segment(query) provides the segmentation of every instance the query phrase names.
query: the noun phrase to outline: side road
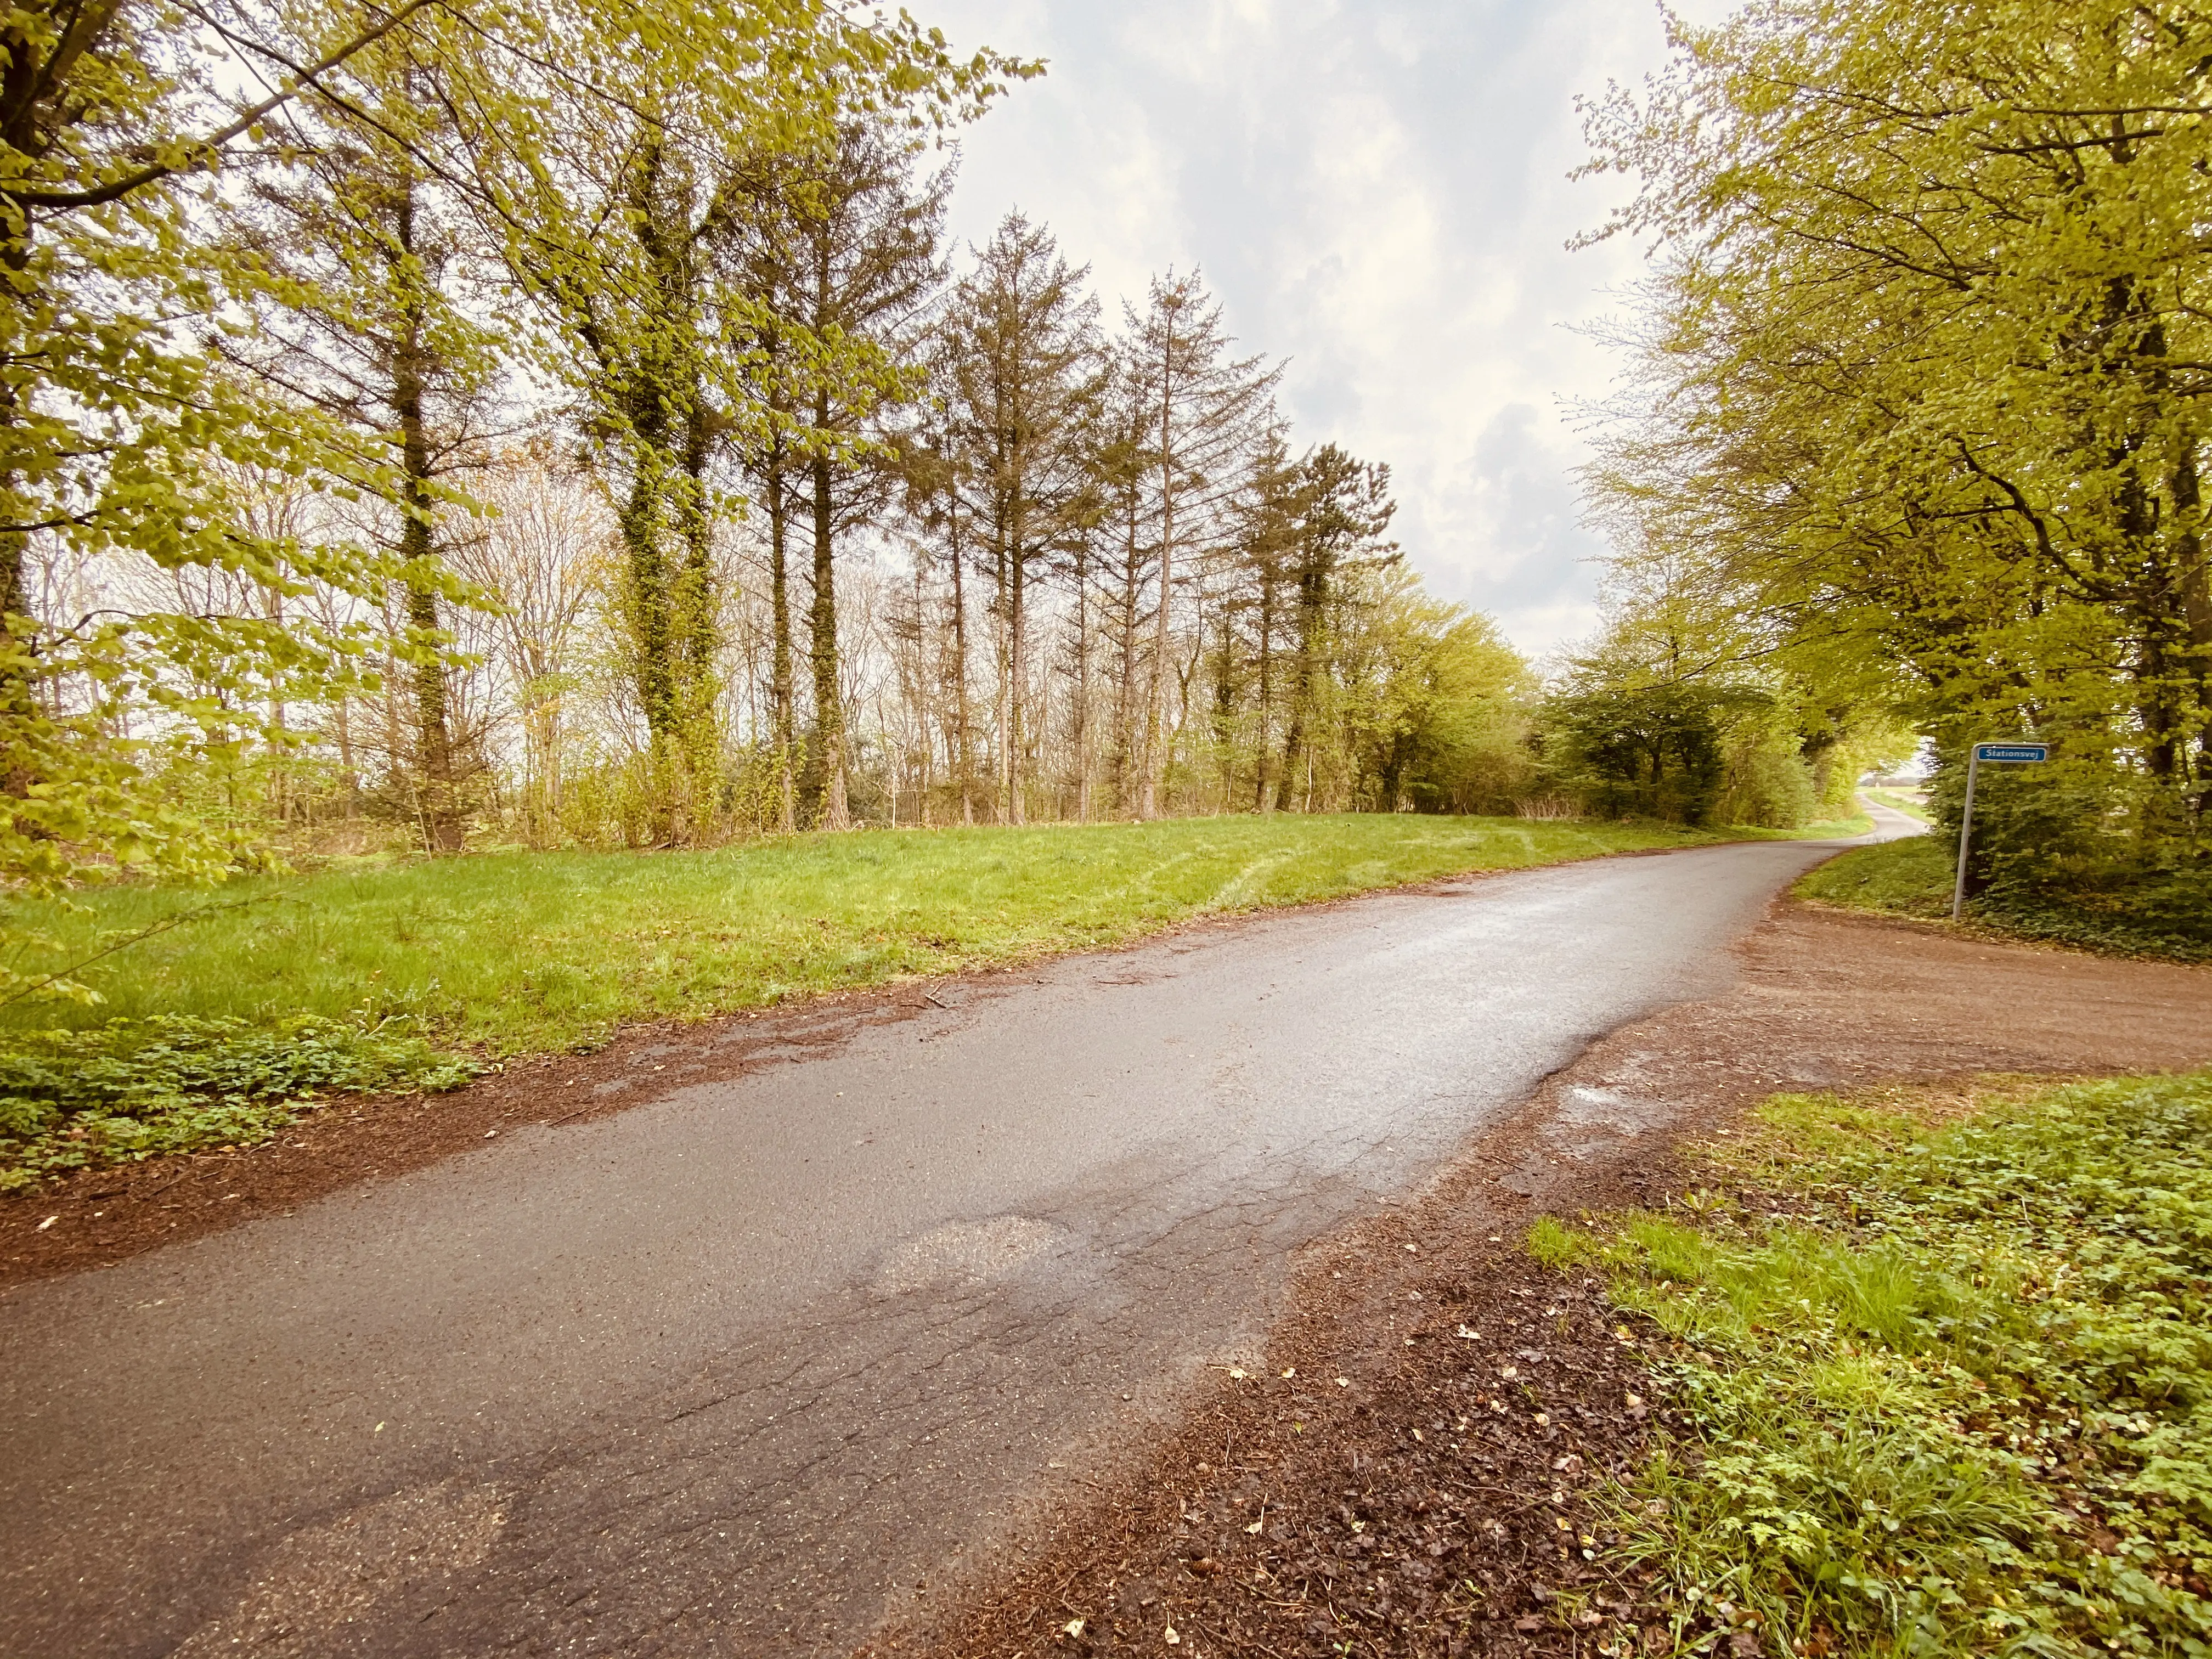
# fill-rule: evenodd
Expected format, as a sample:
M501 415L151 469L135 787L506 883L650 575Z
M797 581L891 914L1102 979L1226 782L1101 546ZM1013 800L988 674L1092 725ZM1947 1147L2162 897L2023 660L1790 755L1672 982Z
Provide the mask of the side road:
M1769 842L1561 866L1279 915L939 989L784 1065L745 1064L746 1021L591 1085L557 1067L537 1075L533 1116L462 1155L99 1270L21 1285L0 1302L0 1507L9 1516L0 1651L49 1654L836 1651L943 1590L950 1565L981 1553L1032 1504L1078 1493L1094 1451L1150 1438L1273 1324L1295 1250L1419 1186L1598 1035L1680 997L1722 992L1735 974L1729 947L1826 847Z
M1520 1247L1534 1216L1661 1204L1679 1188L1668 1151L1680 1139L1727 1135L1741 1109L1771 1093L2015 1073L2063 1074L2187 1068L2212 1061L2212 972L2000 944L1787 902L1744 942L1734 988L1627 1024L1594 1045L1410 1204L1384 1206L1304 1255L1290 1304L1261 1354L1215 1377L1174 1439L1133 1456L1118 1482L1037 1523L1007 1575L977 1585L956 1614L885 1634L876 1650L951 1659L1158 1653L1170 1628L1179 1651L1241 1659L1370 1654L1571 1655L1609 1644L1648 1610L1582 1553L1603 1531L1578 1494L1632 1457L1649 1424L1638 1363L1591 1279L1541 1269Z

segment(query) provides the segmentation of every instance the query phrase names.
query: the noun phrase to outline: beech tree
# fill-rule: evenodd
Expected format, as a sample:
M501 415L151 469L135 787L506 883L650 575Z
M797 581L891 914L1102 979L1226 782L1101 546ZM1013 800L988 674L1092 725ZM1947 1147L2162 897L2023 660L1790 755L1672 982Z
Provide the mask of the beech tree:
M2212 763L2212 610L2202 495L2208 392L2205 70L2212 21L2193 6L2118 0L1982 0L1932 9L1893 0L1767 0L1716 29L1673 23L1673 64L1641 96L1619 90L1591 111L1592 169L1632 174L1638 191L1607 230L1652 239L1659 262L1629 337L1642 417L1614 427L1595 483L1601 506L1627 525L1626 556L1676 559L1692 568L1712 609L1755 613L1796 673L1877 690L1958 757L1969 739L2028 731L2052 739L2060 757L2042 787L2085 792L2072 829L2036 856L2104 856L2125 842L2152 863L2201 852Z
M33 560L148 560L169 571L197 568L239 573L258 592L299 594L317 583L371 600L399 573L386 551L256 529L239 483L269 471L395 500L404 491L382 450L348 427L219 366L199 343L201 324L270 290L270 274L216 235L196 205L218 175L269 156L260 123L311 89L328 84L364 49L425 19L422 0L374 14L334 7L306 18L251 9L221 18L137 3L33 3L0 25L9 72L0 82L0 882L44 895L124 865L207 879L228 865L233 850L204 823L166 805L155 788L166 750L185 757L196 740L230 742L248 711L301 696L343 675L364 630L298 616L158 610L41 617L33 607ZM275 70L280 79L265 95L227 99L219 89ZM119 736L125 708L157 711L149 734ZM212 684L236 692L218 706L202 693Z

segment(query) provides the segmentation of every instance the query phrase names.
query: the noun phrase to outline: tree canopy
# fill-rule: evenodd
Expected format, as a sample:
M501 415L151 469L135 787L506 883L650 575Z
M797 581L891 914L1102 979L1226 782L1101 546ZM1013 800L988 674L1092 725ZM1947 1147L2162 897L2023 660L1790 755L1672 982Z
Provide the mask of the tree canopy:
M1605 423L1593 492L1628 577L1656 566L1727 637L1718 657L1814 704L1895 711L1931 736L1948 761L1970 740L2031 732L2057 745L2059 771L2045 782L2075 794L2077 843L2151 863L2198 857L2212 769L2212 623L2201 483L2211 358L2206 79L2212 15L2190 4L2093 0L1981 0L1931 8L1900 0L1759 0L1716 28L1672 20L1670 65L1641 90L1617 89L1589 108L1593 172L1632 178L1634 196L1597 234L1647 240L1654 269L1620 336L1632 366L1625 410Z

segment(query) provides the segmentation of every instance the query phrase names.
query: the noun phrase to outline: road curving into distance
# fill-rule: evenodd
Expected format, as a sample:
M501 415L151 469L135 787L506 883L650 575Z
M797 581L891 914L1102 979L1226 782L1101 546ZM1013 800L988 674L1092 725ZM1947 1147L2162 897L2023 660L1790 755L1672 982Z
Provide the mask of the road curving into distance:
M944 990L941 1007L729 1081L681 1086L620 1114L507 1134L479 1152L100 1271L23 1285L0 1304L0 1654L27 1656L842 1653L1073 1480L1091 1449L1123 1443L1171 1413L1206 1364L1257 1351L1300 1245L1413 1188L1596 1036L1656 1007L1726 986L1731 940L1835 843L1762 842L1597 860L1264 915ZM1919 827L1878 808L1881 836Z

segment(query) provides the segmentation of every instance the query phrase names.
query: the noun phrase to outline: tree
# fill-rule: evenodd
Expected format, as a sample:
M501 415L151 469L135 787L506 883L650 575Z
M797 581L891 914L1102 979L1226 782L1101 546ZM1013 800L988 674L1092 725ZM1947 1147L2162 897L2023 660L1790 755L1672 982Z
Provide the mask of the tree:
M778 381L793 391L797 422L775 421L756 451L769 459L769 489L778 493L792 472L799 476L811 533L810 659L818 783L815 814L821 828L849 828L846 715L840 694L836 548L840 537L888 504L896 476L881 449L888 413L920 388L911 362L920 348L920 321L941 279L936 252L950 174L917 180L914 171L918 146L879 121L848 119L807 149L781 154L748 172L742 218L732 231L742 240L746 281L779 334L801 349L798 372Z
M1007 823L1025 822L1024 762L1028 738L1024 710L1029 676L1030 590L1040 569L1061 555L1079 555L1093 509L1090 416L1099 392L1101 350L1096 331L1097 303L1080 291L1086 270L1068 268L1048 233L1017 212L1008 216L950 296L940 346L939 380L951 414L951 437L959 456L951 486L964 498L968 524L991 562L1006 646L1000 673L1000 780Z
M451 854L462 847L465 770L450 717L446 630L440 607L454 586L441 561L438 519L451 491L445 481L478 458L485 399L497 376L501 336L471 303L469 217L420 157L438 147L444 112L432 92L433 70L416 62L404 40L383 40L352 60L358 91L343 118L317 106L293 106L270 118L287 128L293 165L252 179L238 235L282 283L283 304L265 304L252 335L220 343L229 358L388 448L396 459L400 494L388 532L404 587L402 661L412 687L411 791L428 850Z
M1109 769L1117 811L1132 814L1139 809L1147 762L1145 743L1154 629L1150 603L1160 550L1147 485L1156 471L1151 440L1155 430L1155 401L1149 384L1125 342L1111 353L1092 447L1095 489L1099 506L1088 559L1100 591L1100 629L1113 673L1113 739Z
M1674 64L1641 100L1619 91L1591 113L1596 168L1633 173L1639 191L1608 229L1654 237L1662 258L1632 336L1642 417L1613 427L1596 489L1645 541L1699 550L1717 600L1755 608L1794 673L1864 694L1872 683L1956 757L1971 738L2027 729L2052 738L2062 757L2049 781L2098 798L2103 840L2148 862L2202 855L2212 765L2212 610L2201 497L2207 398L2208 161L2203 69L2212 24L2190 6L2117 0L1981 0L1935 9L1890 0L1771 0L1712 30L1674 24Z
M216 219L198 207L221 175L273 159L259 123L303 95L327 101L348 63L381 39L428 26L422 0L378 14L243 9L218 17L123 3L19 7L0 33L10 68L0 88L0 883L42 895L126 865L208 879L229 865L234 850L204 823L160 801L161 751L236 742L240 724L345 677L363 630L311 616L154 609L80 616L38 615L30 576L33 560L149 561L165 570L226 570L258 594L303 595L319 585L371 601L398 573L387 554L317 537L257 532L241 484L271 471L396 501L404 489L379 447L254 380L223 371L198 343L203 319L230 325L273 286L270 272L215 233ZM230 102L219 89L273 70L283 77L268 96ZM148 711L125 738L120 712Z
M533 848L557 845L562 834L564 741L567 708L581 683L579 660L588 611L601 582L614 528L595 489L542 439L501 458L471 484L490 516L452 552L454 565L467 580L498 600L492 619L499 659L524 735L520 796L523 836Z
M669 833L697 833L714 809L718 755L714 533L719 503L709 469L730 445L755 455L781 443L805 463L815 532L813 677L824 822L845 823L831 544L842 514L836 490L864 421L904 379L876 337L902 303L906 273L877 269L886 248L848 240L862 208L905 183L912 129L973 116L1000 88L994 76L1036 73L1036 68L986 52L956 64L939 37L907 20L860 21L826 0L766 5L691 0L679 15L598 10L595 0L550 0L533 60L487 62L470 81L490 101L502 70L532 91L527 118L497 124L474 169L516 280L538 303L555 330L554 362L590 409L590 425L623 477L624 599L637 692L655 765L669 769Z
M1340 580L1353 565L1390 560L1397 550L1381 539L1395 512L1387 466L1360 463L1334 445L1323 445L1300 462L1291 487L1294 512L1288 574L1295 592L1294 633L1296 653L1292 699L1276 803L1279 811L1291 806L1301 755L1311 775L1310 728L1318 717L1327 677L1329 632L1341 598Z
M1144 484L1155 520L1156 592L1137 781L1136 816L1147 819L1159 816L1169 750L1164 723L1170 623L1178 556L1224 538L1227 509L1243 481L1243 465L1264 427L1267 398L1282 371L1263 367L1261 358L1232 359L1217 304L1208 297L1196 272L1179 279L1171 272L1152 283L1145 312L1129 311L1125 383L1145 387L1148 431Z

